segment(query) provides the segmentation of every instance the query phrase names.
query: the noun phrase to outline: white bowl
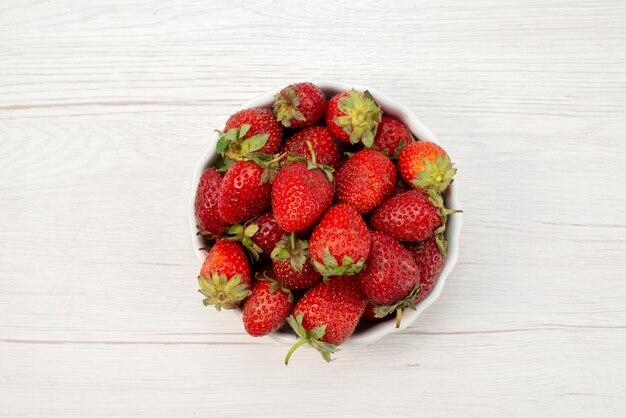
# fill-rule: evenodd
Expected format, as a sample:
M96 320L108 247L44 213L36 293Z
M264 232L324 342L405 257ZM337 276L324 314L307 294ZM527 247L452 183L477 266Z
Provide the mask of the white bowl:
M409 327L425 309L432 305L441 294L447 278L458 261L460 233L462 221L462 213L457 213L448 217L446 236L448 243L448 255L442 272L436 284L427 297L417 305L417 310L404 310L401 323L400 329L395 329L395 317L363 327L359 326L353 335L341 346L364 345L373 343L386 335L400 330ZM436 137L408 108L383 94L373 89L362 86L332 81L318 81L313 83L321 88L328 98L337 93L349 90L353 88L361 91L368 90L380 105L385 113L396 117L406 124L417 139L439 143ZM210 139L208 147L196 165L193 175L188 210L188 218L191 234L192 244L198 260L202 263L207 255L206 251L200 250L204 245L201 238L196 235L196 223L194 207L195 196L199 180L204 170L213 164L217 156L215 149L219 135L214 132ZM242 105L240 109L260 107L271 107L274 95L280 91L284 86L280 86ZM456 192L457 180L447 188L445 199L447 207L460 210L461 206ZM291 345L296 341L296 336L292 331L283 329L270 334L273 339L281 343ZM240 315L240 310L232 310Z

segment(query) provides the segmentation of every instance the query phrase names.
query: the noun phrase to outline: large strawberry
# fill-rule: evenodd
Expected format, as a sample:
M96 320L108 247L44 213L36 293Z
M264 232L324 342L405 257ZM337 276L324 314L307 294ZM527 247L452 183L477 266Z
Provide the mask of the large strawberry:
M401 121L396 118L391 116L383 115L380 123L378 126L373 146L374 149L382 152L391 158L398 158L400 152L405 146L414 141L409 130Z
M272 258L273 268L277 281L288 289L307 289L320 279L320 274L312 265L309 257L308 242L304 240L296 239L293 232L289 235L285 235L271 253Z
M243 136L244 141L258 135L267 134L267 139L263 147L259 149L259 152L270 154L276 153L281 147L284 129L282 125L277 121L275 116L271 109L267 108L254 108L242 110L230 116L225 125L225 133L235 128L246 130ZM249 128L244 128L244 125L249 125Z
M282 151L290 153L307 159L312 160L311 146L312 147L318 163L332 167L336 166L339 160L340 156L336 141L334 139L326 128L322 126L313 126L302 129L285 141Z
M236 161L225 175L220 188L220 196L218 200L218 208L220 216L227 223L234 224L243 222L263 212L268 209L271 203L271 186L269 181L265 181L264 174L265 169L261 167L254 161Z
M382 112L379 105L368 91L362 92L352 89L352 91L340 93L332 97L328 104L325 117L326 125L329 130L337 139L354 144L361 142L367 147L372 147L378 125L381 120Z
M246 248L256 261L261 257L265 259L269 259L271 253L277 244L286 233L285 231L281 229L276 220L271 210L251 220L244 225L238 224L233 225L228 229L227 233L231 235L228 239L238 241Z
M305 294L299 301L294 309L294 315L286 319L296 333L301 338L291 349L288 353L285 360L286 365L295 350L302 345L307 343L319 351L323 359L327 362L331 360L330 354L339 350L335 347L340 345L352 335L358 322L364 311L368 301L354 278L347 276L335 277L327 282L320 282L309 290Z
M293 307L293 297L290 291L268 276L259 276L256 283L252 289L251 294L244 302L243 311L243 320L244 326L249 335L254 336L261 336L269 334L282 326L287 318L291 314Z
M396 185L397 175L394 163L378 151L365 149L356 153L338 169L334 176L338 201L351 206L358 212L362 214L367 213L377 206L392 193Z
M195 211L196 219L198 223L199 233L205 235L218 236L222 234L227 224L223 221L219 215L218 206L218 201L220 194L220 187L223 179L223 175L219 174L215 168L209 168L203 172L198 185L195 200Z
M421 243L415 243L407 244L406 247L411 254L417 265L418 279L421 291L414 302L418 302L426 297L435 285L443 269L446 259L441 253L434 238L431 238ZM446 244L444 241L444 249Z
M398 159L398 163L399 171L403 179L414 188L432 188L439 192L443 192L452 181L456 171L447 153L439 146L431 142L423 141L418 141L408 145L402 150Z
M364 266L370 252L370 237L367 226L360 215L352 207L342 204L337 204L329 209L314 230L309 243L310 254L314 267L325 277L337 275L350 275L358 273Z
M370 219L370 223L373 228L386 234L400 241L423 241L434 235L440 251L445 255L444 240L444 234L447 216L458 211L448 209L443 206L443 200L439 194L432 189L428 189L427 194L422 191L413 190L399 194L388 199L375 209Z
M366 268L355 276L359 280L362 290L369 300L377 305L375 311L376 315L381 318L395 311L397 315L396 327L399 327L402 310L406 308L415 309L415 291L418 280L417 266L410 252L394 239L380 232L371 231L371 248Z
M250 294L250 268L242 247L236 242L224 240L218 240L209 252L203 264L198 280L200 287L200 292L206 297L203 301L204 305L214 305L217 310L234 308L245 298Z
M324 171L318 168L316 164L312 162L297 161L289 164L280 169L274 180L271 195L272 207L277 221L281 228L288 232L299 231L306 229L318 221L325 211L329 208L332 203L334 188Z
M299 128L312 125L321 119L324 114L326 102L324 94L318 87L311 83L304 82L290 85L284 88L274 97L275 101L273 109L277 119L284 127Z

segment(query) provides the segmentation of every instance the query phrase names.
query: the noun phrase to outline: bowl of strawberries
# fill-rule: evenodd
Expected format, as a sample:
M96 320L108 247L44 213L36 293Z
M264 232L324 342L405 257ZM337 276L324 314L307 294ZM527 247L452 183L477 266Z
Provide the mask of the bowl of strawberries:
M254 337L268 335L275 340L292 346L286 354L285 364L299 346L307 345L317 350L326 362L342 346L368 344L409 325L440 296L446 279L458 260L462 214L453 182L457 170L433 134L403 105L372 89L335 82L301 82L278 88L244 104L211 138L207 149L195 168L188 214L195 252L201 264L198 282L204 305L240 314L246 332Z

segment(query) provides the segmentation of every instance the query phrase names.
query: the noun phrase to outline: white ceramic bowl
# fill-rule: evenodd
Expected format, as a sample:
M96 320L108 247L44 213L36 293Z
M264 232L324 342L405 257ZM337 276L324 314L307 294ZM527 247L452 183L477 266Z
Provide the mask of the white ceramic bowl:
M360 345L365 345L373 343L386 335L400 330L409 327L424 310L434 303L441 293L447 278L452 271L457 262L459 254L459 243L462 220L462 213L457 213L448 217L446 236L448 243L448 255L445 265L436 285L427 297L418 304L416 311L404 309L400 329L395 329L395 317L363 327L359 326L353 335L341 346ZM362 86L332 81L318 81L313 83L322 89L328 98L337 93L349 90L353 88L361 91L368 90L382 107L384 113L396 117L406 124L417 139L439 143L436 137L408 108L383 94L373 89ZM208 147L198 162L193 173L188 209L188 217L193 247L198 259L202 264L207 254L206 250L200 250L204 244L201 238L196 235L196 224L194 206L196 191L200 177L204 170L212 165L217 156L215 149L219 135L214 132L210 139ZM242 105L241 109L259 107L271 107L274 95L280 91L284 86L280 86ZM461 209L460 203L456 191L458 180L448 187L445 198L446 206L455 209ZM272 338L278 342L291 345L296 341L296 335L290 330L283 329L270 334ZM232 310L240 315L240 310Z

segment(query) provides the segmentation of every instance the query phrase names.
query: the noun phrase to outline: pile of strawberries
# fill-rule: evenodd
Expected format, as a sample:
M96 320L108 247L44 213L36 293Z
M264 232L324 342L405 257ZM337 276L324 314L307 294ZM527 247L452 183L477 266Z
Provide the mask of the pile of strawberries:
M300 338L287 355L286 362L297 347L307 343L319 351L325 361L352 334L360 321L376 321L395 313L398 327L403 309L411 309L431 291L444 265L446 253L445 228L448 215L455 212L444 207L442 196L456 172L445 150L433 143L414 139L407 127L398 119L384 114L370 93L353 90L334 95L327 103L324 93L312 83L298 83L286 87L276 95L273 107L240 110L228 119L217 143L218 161L202 174L197 190L195 209L199 232L210 248L198 278L205 305L213 305L217 310L243 307L243 320L246 331L253 336L267 335L288 323Z

